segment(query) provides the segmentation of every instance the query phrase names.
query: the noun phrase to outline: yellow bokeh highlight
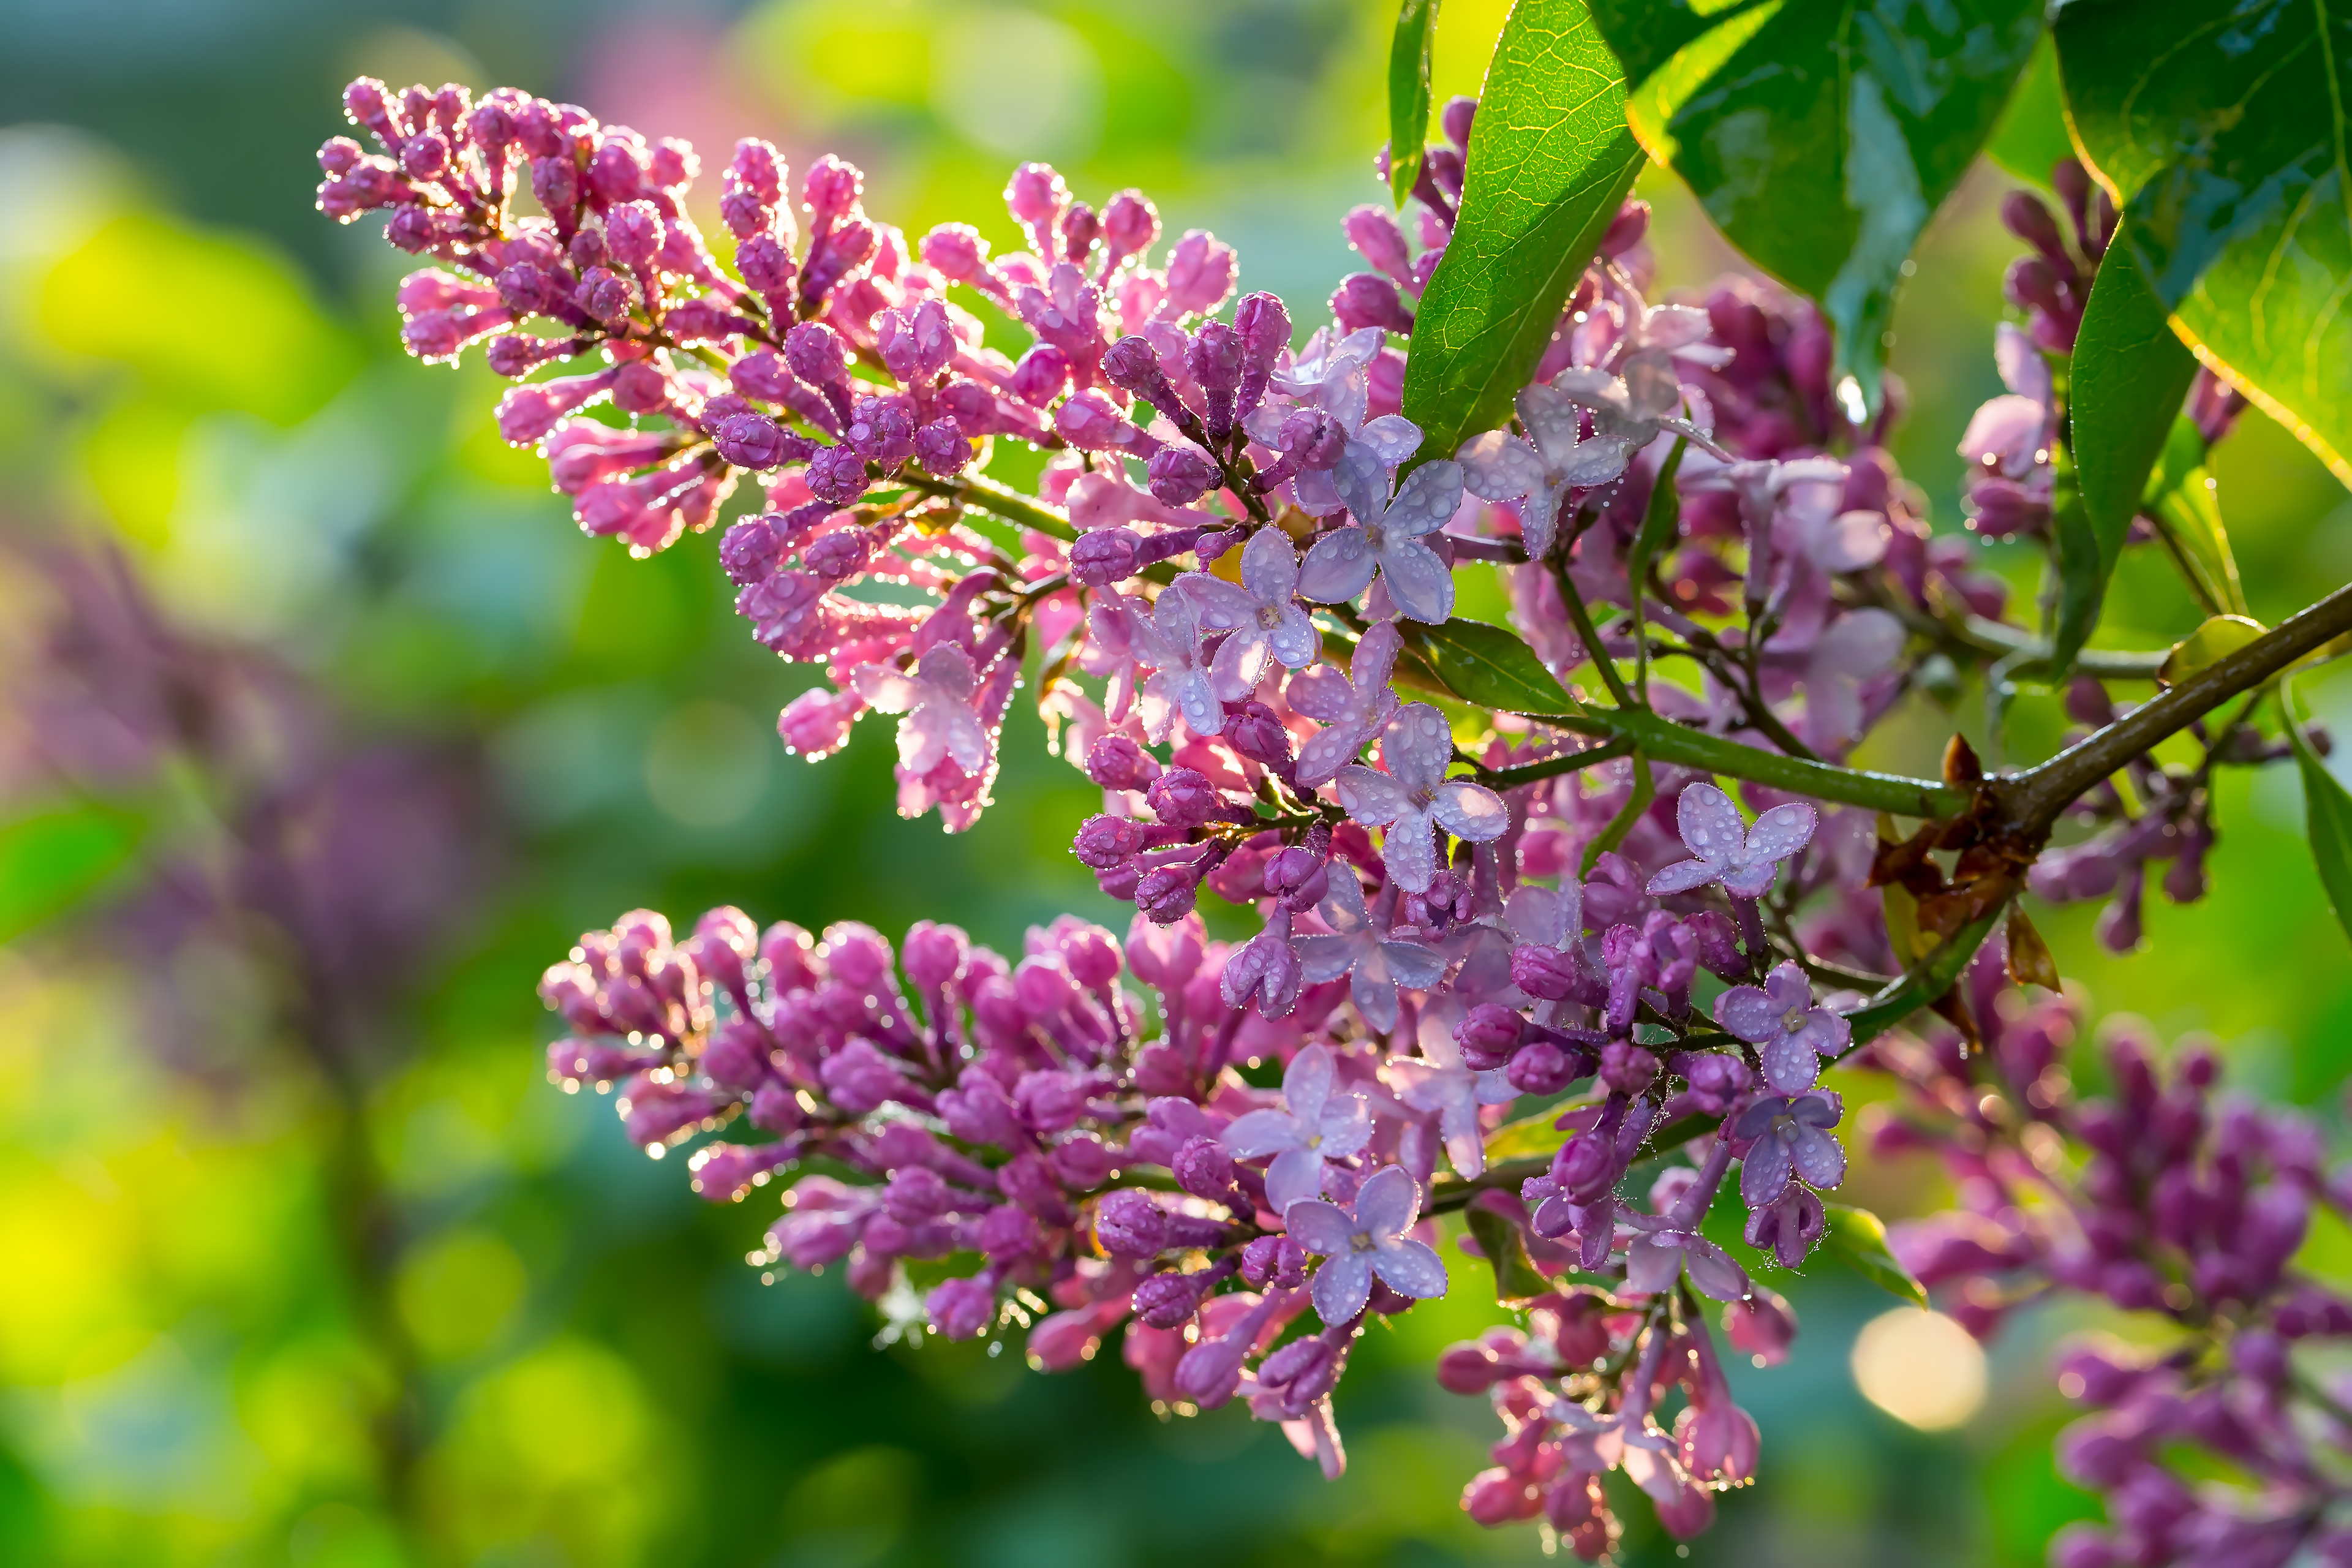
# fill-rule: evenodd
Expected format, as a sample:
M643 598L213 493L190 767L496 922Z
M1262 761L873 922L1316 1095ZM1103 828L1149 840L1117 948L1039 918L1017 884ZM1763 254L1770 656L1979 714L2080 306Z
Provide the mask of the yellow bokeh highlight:
M1856 1340L1850 1361L1857 1386L1870 1402L1895 1418L1921 1430L1944 1430L1963 1425L1984 1405L1988 1384L1987 1361L1979 1344L1956 1320L1940 1313L1906 1307L1892 1310L1866 1324Z

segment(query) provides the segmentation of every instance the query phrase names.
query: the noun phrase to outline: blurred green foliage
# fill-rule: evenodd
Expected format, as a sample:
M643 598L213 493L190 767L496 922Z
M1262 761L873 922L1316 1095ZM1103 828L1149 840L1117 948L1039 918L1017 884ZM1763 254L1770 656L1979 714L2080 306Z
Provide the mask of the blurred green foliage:
M770 719L807 680L749 642L703 538L645 563L576 533L536 460L497 441L487 372L423 370L397 353L388 285L402 268L364 225L337 232L310 211L310 148L338 129L334 92L352 72L514 81L712 148L751 131L863 160L873 209L914 229L955 216L1010 240L994 193L1017 157L1046 153L1093 198L1129 182L1242 247L1244 283L1315 300L1346 267L1335 220L1376 185L1388 7L1360 0L1205 0L1186 6L795 0L746 11L382 2L361 12L257 0L110 26L79 7L17 8L0 73L0 461L13 545L118 543L177 625L266 657L328 698L345 742L432 742L479 761L498 875L434 921L429 960L383 1006L360 1058L329 1050L274 938L181 948L163 975L113 918L142 877L230 844L183 758L127 797L60 798L26 714L8 721L0 899L0 1560L46 1564L1084 1563L1526 1561L1535 1538L1471 1526L1454 1499L1496 1432L1484 1405L1434 1387L1433 1353L1497 1316L1458 1254L1455 1295L1373 1334L1340 1400L1352 1467L1334 1486L1237 1410L1168 1422L1145 1410L1116 1358L1049 1380L981 1345L871 1348L874 1320L834 1279L761 1280L739 1261L769 1217L761 1203L710 1209L625 1144L604 1105L544 1084L535 977L583 929L642 902L683 917L719 900L803 922L956 918L1001 949L1056 910L1110 911L1064 849L1090 793L1016 707L996 809L961 838L894 818L887 743L872 731L819 768L783 756ZM2087 1501L2052 1473L2047 1321L2020 1322L1996 1350L1993 1402L1963 1434L1911 1433L1854 1394L1845 1346L1889 1300L1837 1269L1788 1280L1807 1331L1788 1366L1739 1379L1767 1436L1762 1475L1691 1562L2025 1563ZM2114 959L2090 942L2091 907L2035 912L2069 975L2173 1035L2212 1033L2247 1089L2332 1106L2352 1052L2352 974L2308 864L2293 770L2226 775L2210 899L2150 910L2150 947ZM1911 400L1897 455L1951 527L1958 429L1995 383L1989 340L2011 242L1991 219L2003 178L1980 167L1932 232L1897 310L1892 363ZM2319 467L2257 414L2214 459L2255 615L2273 619L2352 573L2352 509ZM2106 640L2158 647L2196 624L2167 563L2143 552L2118 572ZM1691 201L1653 171L1663 283L1696 286L1729 261ZM1502 0L1454 0L1434 49L1437 93L1475 89ZM1894 1216L1936 1201L1924 1171L1859 1163L1852 1199ZM12 671L58 605L16 563L0 581ZM2038 695L2014 711L2010 754L2047 751L2064 721ZM1955 716L1921 710L1887 743L1928 767ZM2352 690L2312 689L2321 716L2352 722ZM1679 1561L1667 1542L1633 1533L1627 1562ZM165 1030L145 999L164 981L177 1009ZM1980 698L1956 717L1982 740Z

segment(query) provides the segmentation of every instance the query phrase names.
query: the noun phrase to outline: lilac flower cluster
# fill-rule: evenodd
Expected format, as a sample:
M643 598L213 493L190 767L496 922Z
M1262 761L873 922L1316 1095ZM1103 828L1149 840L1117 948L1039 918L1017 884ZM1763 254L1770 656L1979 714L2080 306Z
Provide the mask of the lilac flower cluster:
M1677 1535L1705 1528L1715 1491L1753 1477L1759 1436L1728 1394L1705 1300L1744 1354L1785 1355L1795 1319L1700 1223L1735 1190L1757 1266L1802 1264L1845 1171L1843 1097L1821 1079L1854 1047L1861 1003L2016 888L1963 853L1949 889L1926 839L1882 847L1879 816L1748 783L1739 802L1692 759L1749 758L1748 779L1821 780L1907 694L1956 691L1959 667L2027 643L1966 536L1937 537L1883 444L1901 388L1871 417L1811 305L1741 279L1688 303L1648 300L1647 208L1626 203L1572 290L1508 424L1436 452L1402 410L1402 346L1453 235L1476 104L1450 103L1403 217L1360 206L1344 227L1364 260L1316 324L1239 284L1239 258L1202 230L1161 248L1158 212L1132 190L1089 206L1045 164L1014 170L1004 200L1027 248L999 255L967 224L908 238L864 213L857 170L820 157L795 184L774 147L740 142L721 174L715 249L690 218L696 153L513 91L391 90L362 79L345 107L377 145L330 142L320 205L341 219L387 208L392 243L440 263L403 283L405 342L431 361L487 339L509 440L539 447L583 527L646 554L713 525L747 475L764 505L736 509L716 552L760 643L826 676L779 716L783 742L812 760L839 750L867 710L896 716L899 809L968 828L989 803L1001 725L1028 663L1058 750L1103 793L1072 849L1134 917L1126 938L1066 916L1006 960L927 922L893 948L864 926L810 932L715 910L683 941L646 910L585 938L542 987L572 1032L549 1057L565 1087L616 1084L630 1139L656 1154L740 1122L758 1138L701 1144L688 1163L714 1201L775 1184L785 1202L758 1262L845 1271L900 1331L968 1338L1019 1327L1042 1369L1086 1360L1113 1331L1154 1402L1188 1412L1240 1400L1335 1476L1345 1462L1332 1397L1364 1325L1449 1289L1438 1216L1467 1209L1497 1279L1524 1262L1543 1282L1527 1322L1447 1353L1446 1386L1490 1393L1507 1433L1463 1502L1483 1522L1541 1517L1587 1561L1617 1538L1601 1478L1621 1468ZM1471 563L1503 570L1516 631L1557 679L1605 686L1620 719L1715 748L1641 746L1465 702L1433 650ZM2119 868L2211 839L2201 775L2095 852ZM2031 282L2047 349L2088 275L2063 245ZM1202 892L1255 914L1247 941L1206 940ZM991 477L1000 442L1043 455L1026 491ZM1017 357L984 345L983 316L1032 340ZM2021 333L2002 349L2024 377L2050 369ZM1910 931L1885 914L1928 879ZM2261 760L2231 730L2215 760Z
M1988 1022L1986 1049L1971 1058L1955 1035L1879 1043L1868 1058L1903 1080L1908 1104L1871 1129L1878 1152L1933 1150L1949 1171L1961 1207L1896 1229L1896 1252L1961 1323L1986 1339L2018 1310L2059 1290L2092 1296L2162 1325L2162 1337L2133 1347L2104 1335L2062 1346L2056 1371L2060 1393L2091 1410L2062 1434L2057 1458L2067 1478L2106 1497L2109 1528L2072 1527L2052 1548L2059 1568L2352 1562L2343 1467L2352 1446L2351 1390L2326 1353L2352 1331L2352 1300L2307 1277L2294 1263L2319 1208L2352 1215L2352 1168L2326 1169L2316 1128L2302 1115L2216 1097L2220 1061L2204 1047L2184 1047L2161 1072L2156 1046L2133 1026L2114 1029L2100 1049L2110 1093L2077 1100L2063 1055L2076 1028L2078 1004L2062 995L2030 1003L2004 990L1998 954L1980 959L1968 978L1976 1016ZM2206 1482L2217 1464L2237 1479L2227 1487Z

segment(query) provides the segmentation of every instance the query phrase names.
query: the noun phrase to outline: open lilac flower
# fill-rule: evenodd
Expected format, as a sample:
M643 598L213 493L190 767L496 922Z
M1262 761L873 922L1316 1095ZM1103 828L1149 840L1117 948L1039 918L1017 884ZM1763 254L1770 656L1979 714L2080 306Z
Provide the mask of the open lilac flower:
M1224 701L1242 701L1256 688L1273 661L1296 669L1314 664L1320 650L1320 636L1307 613L1295 599L1300 571L1296 551L1279 527L1261 527L1242 552L1239 584L1205 573L1187 573L1173 584L1194 606L1200 625L1209 629L1232 631L1212 661L1212 677L1216 695Z
M1297 406L1320 409L1337 421L1347 437L1340 460L1351 454L1367 466L1377 464L1385 475L1412 456L1423 441L1420 426L1394 413L1369 418L1370 367L1384 348L1385 336L1378 328L1367 328L1340 337L1326 328L1316 334L1297 360L1272 379L1276 390L1296 400ZM1329 468L1307 468L1297 474L1292 489L1302 510L1320 518L1340 510L1345 502ZM1269 401L1244 425L1263 447L1280 448L1280 426L1287 411Z
M1485 432L1465 442L1457 453L1466 489L1483 499L1496 501L1524 498L1519 518L1524 548L1530 560L1541 560L1551 551L1558 511L1567 490L1605 484L1623 472L1629 458L1624 441L1602 436L1580 439L1581 410L1567 394L1555 386L1532 385L1520 392L1516 404L1526 438L1500 430Z
M1350 449L1332 472L1340 493L1357 521L1321 537L1309 550L1300 574L1299 590L1308 599L1329 604L1351 600L1371 584L1376 569L1381 574L1391 598L1408 618L1440 624L1451 616L1454 591L1452 570L1422 538L1443 528L1459 506L1463 490L1462 469L1452 461L1431 462L1408 476L1392 500L1387 500L1387 469L1379 460Z
M1761 813L1752 826L1747 826L1732 799L1717 786L1702 782L1686 786L1677 800L1677 823L1683 841L1696 858L1666 866L1649 879L1645 890L1654 896L1687 892L1718 880L1730 896L1756 900L1770 889L1780 862L1801 851L1811 840L1819 822L1816 807L1802 802L1788 803Z
M1347 974L1350 979L1352 1000L1368 1023L1382 1034L1395 1028L1398 1019L1397 987L1424 989L1435 984L1444 972L1446 959L1435 950L1419 942L1391 940L1375 927L1354 872L1335 864L1327 893L1318 910L1335 934L1305 936L1298 944L1305 976L1308 984L1321 984Z
M1744 1270L1725 1251L1698 1234L1696 1220L1687 1221L1624 1209L1617 1216L1638 1233L1627 1248L1626 1284L1633 1290L1651 1295L1671 1289L1685 1269L1695 1288L1713 1300L1729 1302L1744 1300L1751 1289Z
M1348 677L1327 666L1315 664L1291 679L1286 690L1287 701L1296 711L1327 725L1300 746L1295 776L1301 788L1314 788L1328 782L1372 740L1397 708L1397 699L1387 683L1402 642L1393 624L1383 622L1370 628L1356 645Z
M1453 756L1453 737L1444 715L1429 704L1414 703L1402 706L1382 731L1381 756L1390 772L1385 773L1354 763L1339 769L1338 787L1341 804L1356 822L1389 829L1382 851L1389 869L1398 885L1411 892L1426 891L1436 870L1432 828L1437 827L1476 843L1498 838L1508 826L1508 808L1494 792L1466 780L1446 780L1444 774Z
M1336 1068L1328 1050L1321 1045L1309 1045L1299 1051L1284 1072L1284 1110L1263 1109L1244 1113L1226 1129L1222 1141L1235 1158L1245 1159L1274 1155L1265 1178L1268 1204L1276 1213L1285 1213L1292 1205L1319 1196L1323 1162L1350 1158L1363 1149L1371 1136L1369 1103L1360 1095L1332 1093Z
M1423 1300L1444 1296L1448 1283L1444 1267L1432 1247L1406 1235L1417 1217L1421 1194L1411 1174L1399 1166L1387 1166L1364 1182L1350 1210L1318 1199L1291 1205L1284 1214L1289 1237L1308 1253L1326 1259L1316 1270L1312 1294L1317 1311L1328 1326L1349 1323L1365 1309L1374 1276L1402 1295Z
M1820 1058L1839 1056L1851 1040L1851 1025L1843 1015L1812 1005L1811 984L1796 963L1785 961L1769 971L1763 987L1746 985L1731 987L1717 999L1714 1015L1717 1022L1737 1037L1757 1047L1767 1084L1781 1094L1796 1094L1811 1088L1820 1078Z
M1385 1073L1399 1087L1406 1106L1436 1118L1438 1132L1455 1173L1468 1179L1485 1172L1484 1131L1478 1113L1486 1106L1511 1103L1519 1095L1503 1069L1474 1070L1464 1064L1449 1013L1433 1005L1422 1009L1418 1037L1422 1060L1391 1060Z
M1219 733L1224 723L1223 709L1216 695L1211 670L1201 661L1201 635L1197 614L1190 598L1180 589L1172 587L1160 593L1147 621L1131 605L1128 613L1137 658L1156 670L1142 688L1148 701L1159 704L1160 726L1155 741L1165 735L1167 710L1178 711L1194 732L1204 737Z
M900 766L912 775L927 774L943 760L951 759L966 774L978 775L986 766L989 738L971 704L977 679L970 656L958 645L941 643L924 652L911 674L883 665L861 665L853 671L852 681L859 696L878 711L903 715L897 732Z
M1789 1188L1792 1175L1816 1189L1832 1189L1842 1182L1846 1163L1843 1145L1826 1131L1842 1120L1842 1106L1835 1095L1814 1091L1793 1097L1782 1095L1759 1099L1740 1114L1731 1129L1735 1140L1753 1141L1742 1163L1741 1195L1751 1210L1763 1208L1778 1201Z
M1806 706L1803 722L1807 742L1825 752L1842 750L1860 735L1865 716L1861 686L1895 666L1907 637L1900 620L1887 611L1870 606L1849 611L1822 631L1813 643L1804 674Z

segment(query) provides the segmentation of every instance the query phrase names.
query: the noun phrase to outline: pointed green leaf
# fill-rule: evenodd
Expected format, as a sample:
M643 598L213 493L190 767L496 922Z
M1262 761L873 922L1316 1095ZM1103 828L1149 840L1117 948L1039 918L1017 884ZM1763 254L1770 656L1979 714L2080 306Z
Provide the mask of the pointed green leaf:
M2352 159L2347 159L2347 100L2352 100L2352 8L2336 0L2071 0L2053 25L2071 120L2086 159L2126 211L2128 244L2154 290L2200 353L2352 484Z
M1913 243L1990 136L2042 28L2039 0L1948 0L1933 6L1883 0L1599 0L1593 10L1626 72L1628 118L1649 155L1676 170L1727 238L1765 269L1818 300L1837 332L1837 376L1854 375L1863 399L1874 407L1893 298Z
M1549 344L1559 316L1638 173L1643 157L1624 121L1622 78L1582 0L1517 0L1501 31L1474 123L1459 221L1417 309L1403 393L1403 413L1424 431L1422 458L1450 457L1467 436L1505 424L1516 395Z
M2156 680L2158 687L2170 687L2264 636L2267 629L2256 621L2242 616L2215 616L2203 622L2194 632L2175 645L2157 672Z
M43 808L0 826L0 941L9 941L69 910L95 890L136 850L144 824L131 814L90 801Z
M2348 938L2352 936L2352 795L2328 768L2303 731L2304 717L2291 680L2282 682L2282 704L2301 773L2305 806L2307 836L2323 889Z
M1570 1133L1553 1125L1565 1109L1558 1104L1497 1128L1486 1140L1486 1155L1490 1166L1508 1161L1534 1157L1549 1157L1564 1144Z
M2092 574L2091 580L2065 584L2054 641L2056 672L2063 674L2095 626L2106 585L2158 457L2163 451L2196 370L2195 357L2167 325L2167 311L2135 263L2128 244L2111 245L2086 303L2072 365L2069 406L2071 454L2083 516L2095 549L2064 558L2065 568Z
M2245 615L2249 607L2218 503L2215 482L2206 466L2207 445L2196 424L2185 416L2177 416L2142 500L2140 510L2155 521L2167 546L2203 607L2214 615Z
M1392 37L1389 79L1390 140L1390 178L1394 203L1402 208L1419 176L1431 112L1431 61L1438 0L1402 0Z
M1846 1205L1825 1203L1822 1248L1828 1256L1895 1295L1924 1309L1929 1304L1925 1288L1892 1253L1885 1224L1873 1212Z
M1398 623L1408 647L1416 650L1446 687L1464 700L1490 710L1538 715L1560 715L1579 712L1580 705L1527 644L1505 627L1457 616L1439 626L1406 621Z
M1509 1217L1474 1200L1465 1208L1467 1226L1494 1272L1497 1302L1516 1306L1549 1292L1551 1286L1529 1258L1519 1226Z

